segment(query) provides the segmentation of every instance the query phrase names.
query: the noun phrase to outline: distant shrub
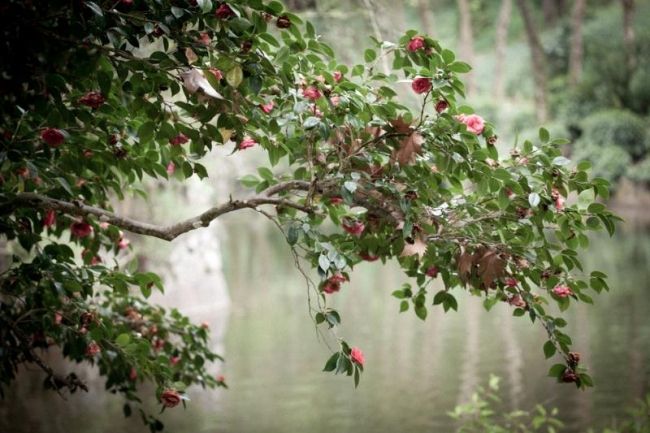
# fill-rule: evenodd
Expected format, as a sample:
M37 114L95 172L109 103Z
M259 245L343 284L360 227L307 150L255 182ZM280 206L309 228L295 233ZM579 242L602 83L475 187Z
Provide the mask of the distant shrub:
M631 97L631 108L638 113L650 114L650 64L648 62L643 66L638 68L632 76L629 84L629 88Z
M600 147L615 146L622 148L636 161L642 159L646 154L648 150L648 141L646 138L646 125L643 118L631 112L624 110L603 110L595 113L587 117L581 124L583 132L582 140L591 145Z
M601 177L613 184L624 174L631 160L630 156L623 148L612 145L607 145L601 146L589 142L585 140L579 140L574 146L572 159L577 162L584 160L589 160L592 164L592 175L596 177Z
M645 159L638 163L629 167L628 168L625 174L626 177L633 181L637 183L643 183L650 187L650 158L646 157Z

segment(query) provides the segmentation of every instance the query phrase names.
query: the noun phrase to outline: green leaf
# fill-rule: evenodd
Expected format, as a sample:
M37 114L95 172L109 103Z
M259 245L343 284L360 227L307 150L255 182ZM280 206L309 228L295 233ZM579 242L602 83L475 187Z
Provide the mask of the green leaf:
M86 1L85 4L88 8L90 8L93 12L94 13L99 16L102 17L104 16L103 11L99 5L98 5L94 2L90 1Z
M401 313L406 311L409 309L409 305L408 301L404 300L400 302L400 307L399 312Z
M548 130L542 127L542 128L539 129L539 138L542 143L546 143L549 141L550 137Z
M428 313L427 308L423 305L416 305L415 308L415 313L417 317L424 321L426 318Z
M594 201L595 197L595 195L594 190L590 188L581 192L578 196L578 208L582 210L584 210L588 208L590 204Z
M545 356L547 359L553 356L556 352L556 348L552 341L549 340L544 344L543 349Z
M321 254L319 257L318 262L319 266L322 270L326 272L329 268L331 263L329 258L328 258L326 254Z
M311 129L315 127L321 123L321 121L318 117L310 116L304 121L303 125L305 129Z
M229 85L236 88L240 85L243 80L243 71L239 65L236 65L230 69L226 74L225 78Z
M131 339L130 335L126 333L123 333L118 336L115 341L116 344L121 347L124 347L128 345Z
M470 72L472 68L469 64L462 62L454 62L448 66L449 70L454 72L461 73L465 73Z
M370 49L366 49L364 53L364 61L365 59L366 63L369 63L375 60L376 58L376 53L374 50Z
M561 364L555 364L550 368L549 372L549 376L554 377L558 377L558 378L563 374L567 367L565 365Z
M171 7L171 12L174 17L179 18L184 15L185 11L181 8L174 6Z
M552 164L555 165L560 166L564 166L570 164L571 162L568 158L561 156L557 156L559 157L555 157L552 161Z
M260 182L260 179L253 175L246 175L240 179L241 184L249 188L257 186Z
M540 197L538 193L530 193L528 197L529 205L530 203L531 207L536 207L539 205L540 201Z
M141 125L138 130L138 134L139 140L141 144L145 144L149 142L153 139L154 133L155 124L150 121Z

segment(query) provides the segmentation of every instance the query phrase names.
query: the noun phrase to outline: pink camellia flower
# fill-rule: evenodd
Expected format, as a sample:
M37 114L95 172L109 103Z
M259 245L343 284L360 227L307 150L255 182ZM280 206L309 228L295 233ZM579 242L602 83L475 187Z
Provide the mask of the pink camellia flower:
M71 224L70 229L71 232L74 237L83 238L89 236L93 231L93 227L89 224L85 222L81 221L79 222L75 222Z
M135 368L136 367L132 367L129 373L129 380L134 381L136 381L138 376L137 371Z
M350 357L353 362L361 366L363 366L365 362L365 358L363 353L360 349L356 347L352 347L351 350Z
M518 280L512 277L507 277L505 280L505 285L508 287L513 288L517 286L518 284Z
M118 244L117 244L119 249L122 250L128 248L130 244L130 240L126 238L123 237L119 239Z
M272 101L267 102L269 103L264 104L260 104L260 107L263 112L267 114L271 113L274 107L274 102Z
M211 41L210 35L206 32L201 32L199 37L197 40L197 42L203 45L208 46L210 45Z
M436 278L438 274L439 271L438 268L434 265L427 268L426 273L426 275L432 278Z
M100 353L101 352L101 348L100 347L95 341L91 341L87 346L85 352L86 356L92 357Z
M426 47L425 39L421 36L414 36L409 42L407 45L407 49L408 51L415 52Z
M310 110L314 116L320 118L323 116L323 112L314 104L310 107Z
M43 220L43 226L45 227L49 227L53 226L56 222L56 213L53 209L49 209L45 214Z
M204 329L207 330L209 329L209 323L207 321L203 321L200 326Z
M82 154L86 158L91 158L94 154L94 152L93 151L89 149L85 149Z
M336 95L334 95L330 97L330 101L333 106L338 106L340 102L340 96Z
M333 72L333 78L335 82L339 82L342 80L343 76L342 72L341 72L337 70Z
M208 71L219 81L223 78L223 74L219 69L215 68L209 68Z
M216 17L220 19L228 19L234 17L235 15L234 13L228 4L224 3L222 3L217 9L215 12Z
M87 93L78 100L79 104L85 105L94 109L98 108L105 103L106 99L100 92L92 91Z
M238 148L240 150L245 150L245 149L253 147L258 144L254 139L248 136L245 136L243 140L239 143Z
M455 117L457 120L465 124L468 131L477 135L481 134L483 132L485 125L484 119L480 116L475 114L466 115L462 114Z
M62 323L63 317L62 313L60 311L56 311L54 317L54 324L59 325Z
M172 408L176 406L180 403L182 399L180 395L176 390L172 389L165 389L161 395L161 401L164 407L168 408Z
M165 342L165 340L159 338L155 338L153 341L153 347L154 351L159 351L164 348Z
M556 209L556 210L561 211L564 207L565 199L557 188L553 188L551 193L551 197L554 201L554 205Z
M107 222L104 221L99 223L99 228L102 229L106 229L110 227L110 224Z
M338 205L344 203L344 199L342 197L338 196L334 196L329 199L329 203L332 205Z
M190 139L185 135L183 133L179 133L178 135L174 137L169 140L169 143L174 146L178 146L187 143Z
M556 285L552 290L553 294L561 298L565 298L569 296L573 295L573 292L570 287L569 287L565 285Z
M412 84L412 88L416 93L420 94L428 92L431 88L432 86L432 82L430 78L420 77L418 77L413 80Z
M219 376L216 376L216 381L219 383L225 383L225 376L221 375L217 375Z
M91 250L85 249L81 252L81 254L82 258L91 265L93 266L98 264L102 262L101 258L93 253Z
M31 175L30 174L29 170L25 167L22 167L16 170L16 174L20 177L27 178Z
M173 366L177 365L181 360L182 359L178 356L172 356L170 359L170 364Z
M311 86L308 87L302 90L302 93L304 97L310 100L314 101L318 99L322 96L320 91L315 87Z
M53 128L47 128L41 131L40 137L45 143L52 147L57 147L64 143L65 139L65 134L61 130Z
M364 231L365 227L365 225L360 221L354 221L348 224L344 223L343 222L342 226L345 231L350 234L354 236L360 236L363 231Z
M525 300L523 299L521 295L517 294L508 299L509 304L518 308L526 308L527 304Z
M448 102L445 100L440 100L436 103L435 108L435 109L437 113L441 113L445 111L449 106Z
M175 173L176 167L175 163L172 161L171 161L167 164L166 171L168 175L172 175Z

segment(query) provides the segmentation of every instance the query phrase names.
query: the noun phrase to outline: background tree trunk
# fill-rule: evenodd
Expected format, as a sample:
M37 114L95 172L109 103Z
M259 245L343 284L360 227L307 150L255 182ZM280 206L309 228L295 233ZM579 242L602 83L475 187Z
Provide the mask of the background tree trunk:
M621 0L623 8L623 20L624 42L627 59L627 65L630 70L633 70L636 65L635 40L635 34L633 25L635 8L635 4L634 0Z
M470 6L468 0L457 0L460 17L460 44L459 51L461 59L462 60L470 64L474 64L474 57L473 36L471 14ZM472 95L475 93L474 74L470 72L466 77L465 81L466 83L467 95Z
M434 17L431 6L432 0L418 0L417 5L422 27L421 29L423 33L425 33L433 37L435 36L435 27Z
M507 50L507 44L508 30L511 20L512 4L512 0L502 0L497 23L496 32L495 76L494 81L494 97L497 102L502 101L505 95L505 65Z
M544 123L547 119L547 102L546 89L547 85L546 66L546 57L528 6L528 0L517 0L517 4L520 10L524 23L531 55L531 64L534 81L534 98L537 121Z
M557 5L555 0L543 0L542 5L544 20L545 25L552 26L555 22L557 18Z
M582 74L583 46L583 42L582 25L586 8L586 0L575 0L571 18L571 32L569 64L569 84L571 88L575 88L579 82Z

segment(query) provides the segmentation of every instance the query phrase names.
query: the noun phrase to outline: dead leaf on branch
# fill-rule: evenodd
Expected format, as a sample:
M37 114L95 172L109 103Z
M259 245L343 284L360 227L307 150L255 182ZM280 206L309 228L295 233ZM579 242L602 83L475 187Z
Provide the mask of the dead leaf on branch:
M466 284L475 276L479 277L481 281L481 288L486 290L493 286L494 282L504 276L507 262L504 260L496 249L483 246L479 246L472 254L464 248L466 247L461 247L460 252L457 257L458 274L461 281Z
M394 163L397 162L402 166L411 164L415 162L416 156L420 153L424 139L422 135L412 129L410 125L404 121L402 117L400 117L390 122L395 132L399 134L408 134L407 136L400 139L398 148L394 150L390 160Z
M192 94L197 93L217 99L224 99L220 93L216 91L204 76L202 71L193 67L192 69L185 71L180 74L183 81L183 84L187 91Z
M427 244L418 236L417 236L412 244L407 242L406 242L403 250L400 257L404 257L416 255L421 259L426 253L427 248Z

